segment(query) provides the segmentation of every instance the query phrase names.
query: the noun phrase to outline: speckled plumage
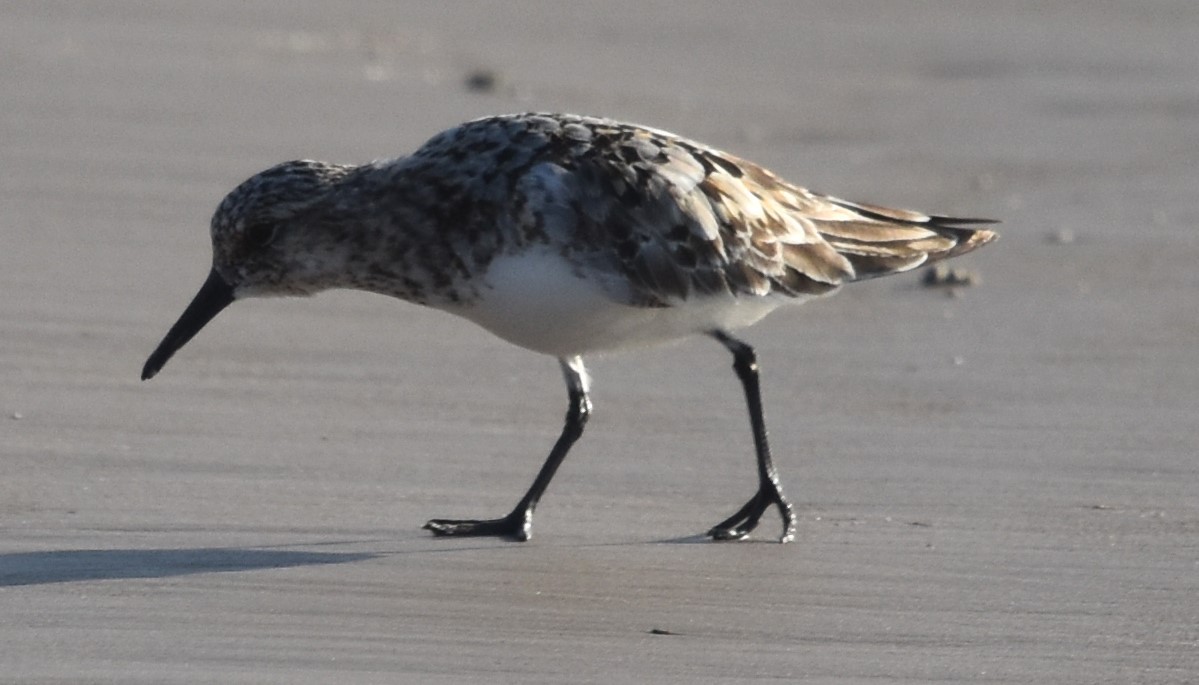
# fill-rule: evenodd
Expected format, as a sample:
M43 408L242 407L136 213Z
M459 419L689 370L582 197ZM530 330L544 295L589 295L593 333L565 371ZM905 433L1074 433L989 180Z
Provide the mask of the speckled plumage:
M786 539L793 524L765 448L765 432L753 403L757 380L752 349L729 335L730 330L752 324L781 304L826 294L851 281L899 272L976 249L996 238L982 220L945 217L848 202L789 184L760 166L666 132L603 119L561 114L523 114L479 119L440 133L409 156L350 166L304 160L284 163L249 178L223 199L212 220L213 272L200 295L148 362L143 377L149 377L212 316L232 300L245 296L309 294L330 288L351 288L383 293L464 316L516 344L561 358L580 432L590 406L581 354L710 333L733 351L755 422L762 489L741 513L713 531L714 537L739 537L756 525L761 510L773 503L783 509ZM468 534L520 534L452 521L434 532ZM535 483L522 514L524 538L540 491Z
M270 257L276 273L269 286L314 291L330 286L375 290L436 307L469 303L479 296L480 281L495 256L546 244L562 254L580 275L603 273L610 297L622 304L644 307L677 306L689 300L717 294L758 297L823 295L851 280L901 271L973 249L993 239L993 232L968 227L977 222L846 202L792 185L759 166L668 133L602 119L564 115L531 114L479 119L437 135L412 155L354 167L303 160L281 164L246 180L221 203L211 225L219 263L240 280L255 281L253 267L271 271L242 248L246 229L264 222L284 231Z

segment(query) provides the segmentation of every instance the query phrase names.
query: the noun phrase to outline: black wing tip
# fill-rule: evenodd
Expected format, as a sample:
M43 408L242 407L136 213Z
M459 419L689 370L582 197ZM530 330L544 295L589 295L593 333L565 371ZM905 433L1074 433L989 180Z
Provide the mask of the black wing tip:
M1002 223L998 220L979 217L960 217L937 214L931 215L904 209L896 209L873 204L853 202L830 196L823 196L829 201L838 206L860 214L864 217L878 221L911 225L928 225L948 228L978 225L993 225Z
M941 215L929 215L929 222L936 225L948 227L974 225L997 225L1003 223L999 220L986 218L972 217L956 217Z

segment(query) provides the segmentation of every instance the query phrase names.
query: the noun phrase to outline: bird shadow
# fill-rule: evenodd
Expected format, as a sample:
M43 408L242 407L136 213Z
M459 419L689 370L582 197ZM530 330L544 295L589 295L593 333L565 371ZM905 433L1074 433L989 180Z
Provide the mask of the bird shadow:
M227 547L172 549L89 549L10 553L0 554L0 587L48 584L90 580L162 578L194 574L244 571L355 562L380 556L372 553L322 552Z

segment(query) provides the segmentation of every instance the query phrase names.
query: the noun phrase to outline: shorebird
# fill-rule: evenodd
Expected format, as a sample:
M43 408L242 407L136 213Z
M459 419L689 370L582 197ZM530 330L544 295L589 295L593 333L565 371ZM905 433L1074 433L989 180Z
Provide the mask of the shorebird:
M583 355L701 335L713 337L731 352L747 405L757 465L758 490L739 510L707 531L717 540L744 539L772 506L782 518L781 543L795 537L795 516L772 461L763 414L755 350L731 332L755 323L777 307L832 293L845 283L901 272L974 250L996 238L985 219L939 216L846 201L791 184L761 166L665 131L593 117L538 113L487 117L438 133L413 154L356 166L305 160L285 162L252 176L224 197L211 220L213 263L208 279L143 367L142 380L149 379L211 319L237 298L311 294L334 287L378 292L464 317L513 344L558 358L568 391L568 408L562 432L526 494L508 515L495 519L432 519L424 527L438 535L482 535L528 540L535 507L572 445L580 438L592 409Z

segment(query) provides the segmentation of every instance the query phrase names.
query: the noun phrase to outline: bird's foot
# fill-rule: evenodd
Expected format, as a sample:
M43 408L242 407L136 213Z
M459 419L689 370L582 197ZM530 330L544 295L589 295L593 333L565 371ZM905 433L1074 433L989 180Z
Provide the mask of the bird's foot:
M783 531L779 539L780 544L792 541L795 535L795 518L792 506L775 483L767 482L762 485L759 490L737 513L710 529L707 534L715 540L722 541L745 539L757 526L763 514L772 505L778 506L782 520Z
M515 511L507 516L499 519L475 520L432 519L422 527L438 536L490 536L506 538L523 542L531 538L531 512Z

